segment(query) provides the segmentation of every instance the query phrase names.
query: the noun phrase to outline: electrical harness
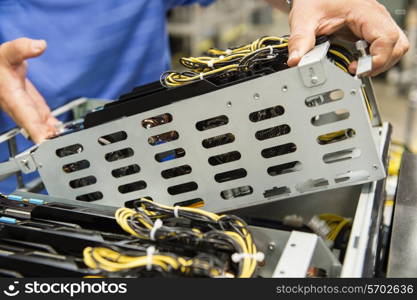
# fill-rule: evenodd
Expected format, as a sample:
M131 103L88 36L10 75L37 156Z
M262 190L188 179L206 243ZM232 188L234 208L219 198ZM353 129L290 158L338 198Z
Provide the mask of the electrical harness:
M171 207L159 204L145 198L142 198L134 203L134 209L126 208L121 208L116 211L115 215L117 222L124 231L137 238L140 242L149 244L146 251L141 253L123 253L118 249L112 249L105 247L88 247L83 250L84 262L89 268L102 270L104 276L136 276L140 273L144 276L157 272L161 274L176 274L180 276L209 277L234 277L245 278L254 277L257 263L263 260L263 253L258 252L246 223L238 217L230 215L219 215L195 208L187 207ZM180 254L174 250L182 249Z
M162 85L169 88L175 87L205 79L215 79L231 77L240 72L256 72L263 69L267 69L274 65L273 68L283 69L288 68L287 62L288 58L288 37L267 36L258 39L249 44L240 47L232 48L226 50L214 49L209 49L206 55L199 57L186 57L179 60L181 65L188 69L184 72L170 71L163 73L160 80ZM332 44L327 56L340 68L347 73L349 65L353 61L353 57L348 50L341 46Z

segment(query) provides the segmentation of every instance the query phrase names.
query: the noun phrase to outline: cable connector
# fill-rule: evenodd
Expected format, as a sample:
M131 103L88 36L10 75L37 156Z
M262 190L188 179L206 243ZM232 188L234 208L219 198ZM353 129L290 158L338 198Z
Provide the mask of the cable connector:
M254 254L246 253L236 253L232 254L231 258L234 263L238 263L239 262L243 259L247 258L251 259L255 259L256 261L261 262L265 259L265 256L263 252L258 252Z

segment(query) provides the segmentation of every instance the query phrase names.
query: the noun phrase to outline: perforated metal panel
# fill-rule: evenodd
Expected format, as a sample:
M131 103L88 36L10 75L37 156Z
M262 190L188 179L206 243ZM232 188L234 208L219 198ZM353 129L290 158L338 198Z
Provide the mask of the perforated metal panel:
M321 63L320 83L308 87L302 78L299 68L293 68L192 98L159 108L54 139L41 144L33 154L41 176L49 193L54 196L89 201L112 206L123 206L125 202L140 197L149 197L158 202L170 205L181 204L185 201L201 198L204 202L204 209L217 212L255 205L308 193L372 181L383 178L385 174L378 154L377 137L372 128L362 92L362 82L342 71L326 60ZM166 118L165 124L148 128L142 121L161 115ZM170 142L158 143L158 137L162 136Z

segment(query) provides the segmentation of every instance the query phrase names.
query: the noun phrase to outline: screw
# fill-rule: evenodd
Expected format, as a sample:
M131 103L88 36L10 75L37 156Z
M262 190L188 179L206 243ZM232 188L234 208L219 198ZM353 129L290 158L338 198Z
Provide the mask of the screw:
M276 244L274 242L270 242L268 245L268 250L270 251L274 251L276 247Z
M255 93L253 96L254 101L255 100L259 100L260 98L260 94L259 93Z
M22 165L26 167L28 170L29 168L29 161L26 159L22 159L24 160L21 160Z
M366 50L369 46L370 45L366 42L368 41L362 40L360 40L355 43L356 48L361 54L363 56L367 55Z

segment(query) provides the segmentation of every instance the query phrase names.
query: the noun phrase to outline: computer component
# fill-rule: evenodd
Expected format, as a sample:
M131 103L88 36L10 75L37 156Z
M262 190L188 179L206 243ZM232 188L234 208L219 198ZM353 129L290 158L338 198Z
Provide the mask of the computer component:
M282 250L294 233L249 226L239 217L232 215L220 215L193 208L168 207L146 199L141 199L134 202L134 209L127 208L111 209L95 205L85 206L59 202L46 196L37 199L14 195L1 195L0 200L0 277L36 277L40 276L69 277L226 277L271 277L279 259ZM305 258L307 264L299 269L307 275L307 266L316 266L331 276L336 276L340 270L340 265L318 237L310 233L298 233L311 239L310 249L318 253ZM313 275L317 273L310 270Z
M189 69L185 72L167 72L161 77L161 81L138 88L118 100L88 114L82 122L77 122L58 136L17 157L8 165L26 172L39 171L46 188L51 195L117 207L124 206L126 202L143 197L148 197L160 203L173 206L199 206L208 211L217 212L263 204L282 199L381 179L385 175L378 147L379 142L380 120L369 80L348 74L347 68L354 55L340 45L332 44L325 38L319 38L315 49L304 57L298 67L287 68L288 42L285 37L264 37L242 47L224 50L211 49L205 58L184 58L181 63Z

